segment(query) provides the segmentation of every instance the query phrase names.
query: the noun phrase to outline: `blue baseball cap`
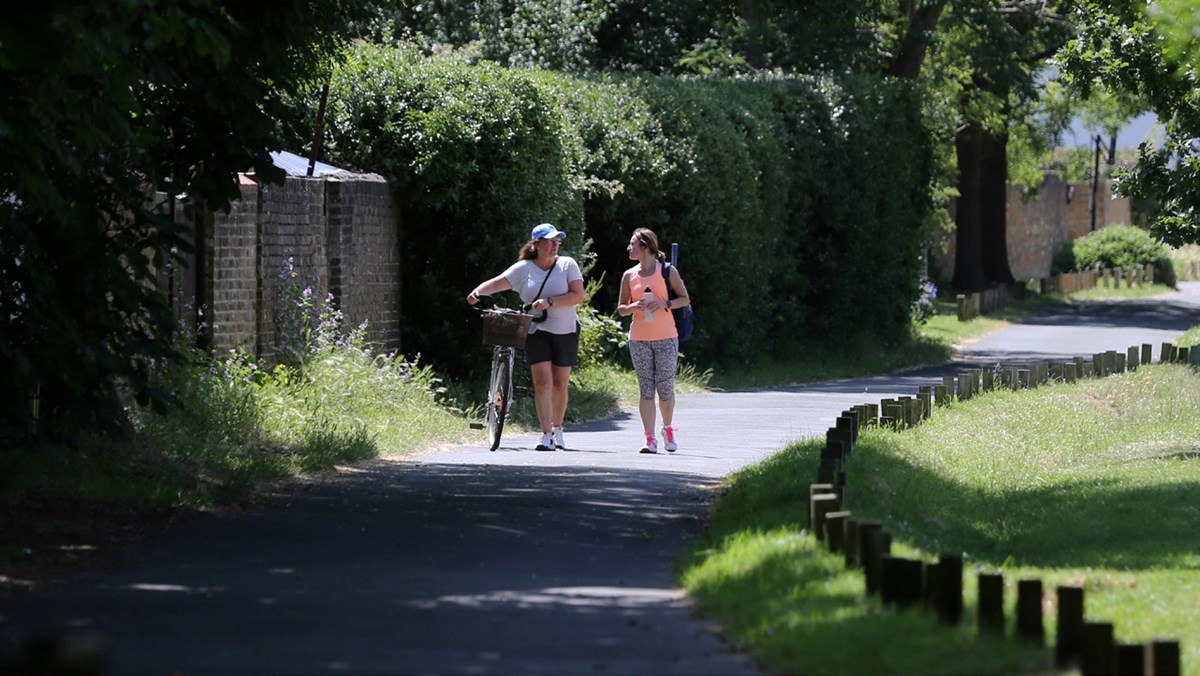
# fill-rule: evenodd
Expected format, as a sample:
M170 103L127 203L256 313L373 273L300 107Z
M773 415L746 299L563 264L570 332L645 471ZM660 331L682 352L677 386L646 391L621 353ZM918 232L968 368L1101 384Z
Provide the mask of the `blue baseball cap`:
M531 239L535 240L544 239L563 239L567 236L565 232L560 231L553 225L549 223L544 223L533 227L531 235Z

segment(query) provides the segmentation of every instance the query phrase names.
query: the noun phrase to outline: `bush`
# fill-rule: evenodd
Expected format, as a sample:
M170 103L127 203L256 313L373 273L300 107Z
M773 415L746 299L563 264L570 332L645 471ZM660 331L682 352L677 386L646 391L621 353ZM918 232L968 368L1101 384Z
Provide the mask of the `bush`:
M1107 268L1127 268L1152 264L1154 268L1155 281L1172 287L1176 287L1176 275L1168 247L1156 240L1146 231L1133 226L1117 224L1107 226L1066 244L1056 256L1052 268L1054 274L1065 272Z

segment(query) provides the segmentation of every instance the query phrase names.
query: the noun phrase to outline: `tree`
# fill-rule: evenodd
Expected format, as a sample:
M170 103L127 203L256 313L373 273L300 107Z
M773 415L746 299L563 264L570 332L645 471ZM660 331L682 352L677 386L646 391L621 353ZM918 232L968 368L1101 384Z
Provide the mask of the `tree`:
M1096 87L1138 97L1166 124L1166 141L1160 149L1144 142L1139 149L1139 160L1134 168L1118 175L1118 193L1157 204L1159 214L1150 225L1152 232L1169 245L1200 242L1200 141L1200 62L1200 15L1197 0L1169 0L1152 5L1132 0L1084 0L1074 11L1072 17L1079 31L1058 56L1057 63L1071 83L1085 93Z
M298 144L300 124L287 100L319 76L353 22L369 17L367 0L290 0L274 3L225 2L220 0L115 1L100 3L39 3L9 14L0 26L0 171L0 369L9 384L0 395L0 447L55 431L120 430L123 417L117 387L127 385L142 402L167 402L171 393L154 391L148 374L171 355L172 317L167 297L155 286L156 273L187 245L188 228L177 226L152 198L156 191L219 209L237 195L234 173L254 169L262 179L279 179L267 152ZM29 398L39 392L40 415L35 417Z

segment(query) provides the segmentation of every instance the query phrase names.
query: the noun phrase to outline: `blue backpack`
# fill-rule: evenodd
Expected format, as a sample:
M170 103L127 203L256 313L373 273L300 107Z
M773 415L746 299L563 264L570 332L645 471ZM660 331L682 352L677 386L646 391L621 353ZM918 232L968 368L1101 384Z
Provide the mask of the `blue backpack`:
M693 333L695 320L693 306L690 304L682 308L672 309L674 319L678 334L678 340L681 342L689 340ZM669 299L673 299L677 297L673 290L670 281L670 275L671 263L664 263L662 267L663 274L667 287Z

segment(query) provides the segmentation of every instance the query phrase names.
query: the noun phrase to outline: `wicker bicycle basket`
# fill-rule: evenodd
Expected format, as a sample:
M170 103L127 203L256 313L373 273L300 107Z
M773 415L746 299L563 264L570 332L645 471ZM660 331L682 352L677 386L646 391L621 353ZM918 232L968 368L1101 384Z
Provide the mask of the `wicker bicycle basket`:
M527 314L507 312L489 312L483 312L483 344L520 348L524 347L533 316Z

